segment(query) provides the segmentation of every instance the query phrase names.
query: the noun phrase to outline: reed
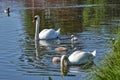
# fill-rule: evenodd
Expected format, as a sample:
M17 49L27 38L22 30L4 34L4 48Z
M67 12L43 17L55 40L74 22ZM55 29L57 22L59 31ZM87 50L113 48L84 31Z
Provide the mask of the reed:
M112 46L112 51L108 54L107 55L103 61L102 59L100 66L97 66L93 72L92 74L93 76L92 80L120 80L120 38L116 38L118 39L116 40L115 41ZM118 37L120 36L120 33L118 33Z

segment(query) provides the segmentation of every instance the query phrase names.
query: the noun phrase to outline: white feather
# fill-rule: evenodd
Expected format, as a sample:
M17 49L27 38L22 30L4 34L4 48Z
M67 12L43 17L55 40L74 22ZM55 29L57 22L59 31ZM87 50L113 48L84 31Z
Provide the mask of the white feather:
M96 52L96 51L95 49L92 53L88 52L80 51L81 50L77 51L76 51L71 54L68 58L70 63L73 64L82 64L92 61L95 56Z

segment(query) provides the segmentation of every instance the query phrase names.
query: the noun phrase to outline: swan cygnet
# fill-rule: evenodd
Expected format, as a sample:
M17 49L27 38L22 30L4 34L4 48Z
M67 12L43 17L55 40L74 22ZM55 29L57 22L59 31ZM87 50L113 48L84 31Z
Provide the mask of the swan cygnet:
M53 57L52 62L55 63L60 63L60 57Z
M65 47L60 46L60 47L55 48L55 51L59 53L64 54L69 50Z
M53 29L44 29L40 32L39 33L40 23L40 19L39 15L36 15L34 18L33 22L37 21L36 22L36 26L35 35L35 40L44 39L42 40L54 39L59 37L60 33L60 28L56 31Z
M71 35L71 42L77 41L78 39L75 35Z
M55 48L55 51L58 53L62 54L66 54L66 53L68 49L65 47L60 46L60 47ZM52 62L55 63L60 63L60 59L61 61L60 57L53 57Z

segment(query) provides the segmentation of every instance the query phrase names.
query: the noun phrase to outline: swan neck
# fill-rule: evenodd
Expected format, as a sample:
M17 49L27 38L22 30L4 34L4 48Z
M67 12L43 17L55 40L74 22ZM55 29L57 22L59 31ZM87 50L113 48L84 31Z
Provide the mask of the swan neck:
M38 49L39 47L39 40L35 40L35 48Z
M67 56L65 55L64 54L61 58L61 62L60 60L61 64L60 62L61 70L62 75L63 74L66 74L68 71L68 67L69 61Z
M39 30L40 24L40 20L39 17L36 21L36 25L35 36L35 40L39 40Z
M64 54L61 58L61 67L65 67L69 65L69 61L67 56L65 55Z

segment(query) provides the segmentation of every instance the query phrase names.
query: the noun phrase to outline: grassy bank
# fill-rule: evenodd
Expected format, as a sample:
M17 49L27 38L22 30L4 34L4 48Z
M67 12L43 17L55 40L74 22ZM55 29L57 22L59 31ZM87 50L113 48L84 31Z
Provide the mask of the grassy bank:
M97 67L93 73L93 79L91 80L120 80L120 38L119 38L114 42L114 44L112 46L113 51L107 55L107 57L101 62L100 66ZM118 37L120 36L120 33L118 33Z

